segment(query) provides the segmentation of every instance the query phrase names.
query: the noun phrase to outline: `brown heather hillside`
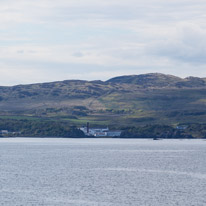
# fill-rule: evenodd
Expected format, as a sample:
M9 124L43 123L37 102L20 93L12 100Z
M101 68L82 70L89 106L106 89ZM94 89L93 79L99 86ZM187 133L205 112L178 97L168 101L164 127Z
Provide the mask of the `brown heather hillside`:
M184 79L174 76L155 73L155 74L136 75L116 77L105 82L99 81L91 81L69 80L56 82L26 85L20 85L9 87L0 87L0 110L1 118L16 118L20 119L31 118L45 118L68 121L76 125L84 124L88 121L94 124L111 125L115 127L121 125L139 125L160 123L174 124L196 122L201 123L206 123L206 80L202 78L190 77Z

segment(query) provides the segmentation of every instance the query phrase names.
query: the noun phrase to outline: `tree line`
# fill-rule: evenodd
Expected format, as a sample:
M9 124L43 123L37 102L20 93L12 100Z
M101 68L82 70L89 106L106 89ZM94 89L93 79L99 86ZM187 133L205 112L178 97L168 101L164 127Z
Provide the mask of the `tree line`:
M9 132L8 136L12 136L12 133L14 136L35 137L78 137L84 137L84 133L77 128L77 127L69 125L68 124L67 122L51 121L43 121L23 120L4 119L0 119L0 130L8 130Z

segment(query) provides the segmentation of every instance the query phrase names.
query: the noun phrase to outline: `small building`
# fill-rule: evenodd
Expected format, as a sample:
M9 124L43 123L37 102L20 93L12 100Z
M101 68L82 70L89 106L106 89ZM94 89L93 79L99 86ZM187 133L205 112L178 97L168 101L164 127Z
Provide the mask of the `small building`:
M108 127L106 128L95 128L81 127L80 130L84 132L85 135L90 136L106 136L106 132L109 131Z
M4 135L9 133L9 131L7 130L0 130L0 134Z
M187 129L188 126L186 125L179 125L175 128L179 130L183 130Z
M121 131L113 131L109 130L109 128L108 127L104 128L91 128L90 129L89 124L88 122L86 127L84 127L78 128L82 131L83 131L86 136L102 137L113 137L117 136L117 137L121 135Z
M107 136L107 132L95 132L94 135L96 137L106 137Z
M120 131L108 131L107 134L107 136L112 137L118 136L117 137L121 135L122 132Z

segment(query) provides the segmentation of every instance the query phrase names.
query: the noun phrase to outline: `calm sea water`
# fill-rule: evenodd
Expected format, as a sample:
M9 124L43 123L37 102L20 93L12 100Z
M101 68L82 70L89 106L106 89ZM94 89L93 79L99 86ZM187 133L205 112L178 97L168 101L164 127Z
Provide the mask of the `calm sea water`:
M155 141L151 140L119 139L40 139L12 138L14 139L0 139L0 205L7 206L37 206L41 205L56 206L66 205L83 206L163 206L206 206L206 141L202 140L165 140Z

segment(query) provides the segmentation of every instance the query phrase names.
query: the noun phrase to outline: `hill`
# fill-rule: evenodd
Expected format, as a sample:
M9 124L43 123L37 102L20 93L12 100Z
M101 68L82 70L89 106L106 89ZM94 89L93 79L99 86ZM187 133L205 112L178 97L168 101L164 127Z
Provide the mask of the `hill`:
M37 120L42 119L49 120L65 121L76 126L84 124L88 121L95 125L109 125L115 128L131 125L162 124L168 124L172 125L179 124L185 124L197 122L200 123L206 123L206 81L204 78L190 77L183 79L175 76L156 73L136 75L116 77L104 82L102 81L92 81L70 80L47 83L24 85L20 85L9 87L0 87L0 118L7 119L30 119Z
M157 73L150 73L148 74L136 75L124 76L116 77L109 80L107 82L113 83L117 83L134 84L144 88L153 87L169 87L184 88L205 87L206 85L206 80L202 78L194 77L188 77L184 79L172 75L168 75Z

